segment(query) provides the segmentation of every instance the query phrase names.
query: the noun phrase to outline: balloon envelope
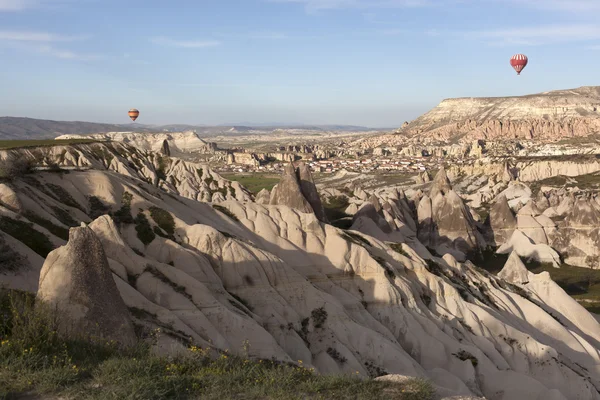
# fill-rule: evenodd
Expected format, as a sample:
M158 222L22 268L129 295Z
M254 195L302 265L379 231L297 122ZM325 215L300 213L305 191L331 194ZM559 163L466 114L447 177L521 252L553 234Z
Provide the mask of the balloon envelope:
M511 66L514 68L518 75L520 75L521 71L525 68L528 63L528 59L526 55L522 54L516 54L511 57L510 62Z
M134 121L138 118L139 114L139 111L136 109L130 109L128 113L129 117Z

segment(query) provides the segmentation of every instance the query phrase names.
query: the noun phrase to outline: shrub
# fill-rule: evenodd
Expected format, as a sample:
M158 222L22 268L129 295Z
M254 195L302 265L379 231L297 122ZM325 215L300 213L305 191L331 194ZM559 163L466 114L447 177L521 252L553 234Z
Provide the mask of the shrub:
M22 268L27 265L25 257L17 252L10 246L6 243L4 237L0 234L0 273L13 273L18 271Z
M476 367L478 364L478 359L470 353L464 350L461 350L457 353L453 353L453 355L463 361L468 360L470 360L473 366Z
M31 173L34 169L35 163L23 157L12 159L0 160L0 179L13 180L18 178L26 174Z
M393 243L389 244L390 247L391 248L398 253L408 258L410 258L410 256L403 248L401 243Z
M25 211L24 215L27 219L45 228L50 232L56 236L64 240L68 240L69 230L63 227L56 225L50 221L30 211Z
M89 215L93 220L103 215L109 214L110 210L110 207L104 204L98 197L94 196L88 196L88 203Z
M145 245L149 245L156 237L156 236L149 222L144 213L140 211L136 217L134 221L137 234L137 236L141 242Z
M234 214L227 208L223 206L212 204L213 208L221 212L229 217L235 221L239 222L239 218Z
M122 196L122 204L121 208L114 213L113 218L116 224L130 224L134 222L134 220L131 214L131 203L133 196L132 194L125 191Z
M346 358L340 354L337 350L331 347L328 347L327 352L332 358L341 364L343 364L347 362L347 358Z
M311 315L313 322L314 327L318 329L318 328L322 328L327 319L328 314L324 307L320 307L320 308L312 310Z
M160 208L154 206L149 209L152 218L158 226L168 234L172 236L175 232L175 222L173 216L168 212Z

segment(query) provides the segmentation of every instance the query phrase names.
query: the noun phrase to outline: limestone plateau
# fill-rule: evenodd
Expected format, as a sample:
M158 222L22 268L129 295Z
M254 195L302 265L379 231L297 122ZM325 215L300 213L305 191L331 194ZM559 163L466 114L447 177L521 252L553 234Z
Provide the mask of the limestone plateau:
M550 91L531 95L507 97L457 98L443 100L439 105L411 122L404 124L398 133L409 138L419 138L426 141L457 141L523 139L553 141L565 138L588 136L600 132L600 86L587 86L574 89Z

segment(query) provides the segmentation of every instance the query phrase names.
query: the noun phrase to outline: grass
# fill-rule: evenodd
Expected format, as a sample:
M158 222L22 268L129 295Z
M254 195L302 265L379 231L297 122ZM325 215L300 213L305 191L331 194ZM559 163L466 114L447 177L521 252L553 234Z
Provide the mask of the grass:
M335 221L349 217L349 216L345 211L349 205L349 199L345 196L333 196L328 198L322 202L326 216L331 221Z
M270 360L253 360L246 357L189 346L185 357L166 358L152 355L148 345L141 344L125 350L115 342L89 338L64 337L56 333L57 319L46 307L34 307L34 297L20 292L0 293L0 398L17 398L21 395L56 396L67 399L130 399L135 400L184 399L365 399L432 400L435 393L432 385L423 379L412 379L402 383L383 382L348 376L321 376L299 364L288 364ZM243 347L248 350L253 344L245 342ZM154 338L161 333L155 330Z
M61 140L49 139L47 140L0 140L0 149L15 149L19 148L42 147L47 147L68 145L97 143L102 141L90 139L75 139Z
M271 191L274 186L279 182L280 178L279 176L274 174L258 173L254 173L250 174L221 174L223 178L232 181L236 181L238 182L252 193L255 195L263 189Z

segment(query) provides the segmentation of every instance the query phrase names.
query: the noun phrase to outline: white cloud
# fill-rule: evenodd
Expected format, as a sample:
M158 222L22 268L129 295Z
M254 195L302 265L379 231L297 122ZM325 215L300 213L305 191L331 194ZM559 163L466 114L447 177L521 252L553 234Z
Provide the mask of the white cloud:
M61 7L65 5L72 4L76 2L80 3L84 1L95 1L93 0L0 0L0 12L15 12L29 10L29 9L46 8L50 7L51 8Z
M588 24L573 24L571 25L551 25L531 27L472 32L466 32L462 34L467 37L476 37L482 39L488 40L493 44L510 44L535 45L581 41L600 39L600 26Z
M87 36L71 36L59 35L51 33L45 32L21 31L4 31L0 30L0 41L13 41L36 42L56 42L71 41L84 40L88 38Z
M265 0L274 3L293 3L304 4L308 12L309 11L313 11L328 10L350 8L370 9L375 8L393 8L414 7L418 7L436 4L449 0Z
M56 58L63 59L74 60L87 61L96 60L102 58L100 55L90 54L82 54L78 53L68 50L64 50L58 49L52 46L46 45L37 46L31 47L31 50L35 51L42 54L46 54Z
M592 11L596 11L600 10L600 1L596 0L499 0L503 2L508 2L522 7L526 7L549 10L558 11L579 12Z
M35 2L31 0L0 0L0 11L20 11L35 6Z
M164 45L173 47L190 48L203 48L220 46L222 42L211 40L176 40L164 37L156 37L149 40L155 44Z

